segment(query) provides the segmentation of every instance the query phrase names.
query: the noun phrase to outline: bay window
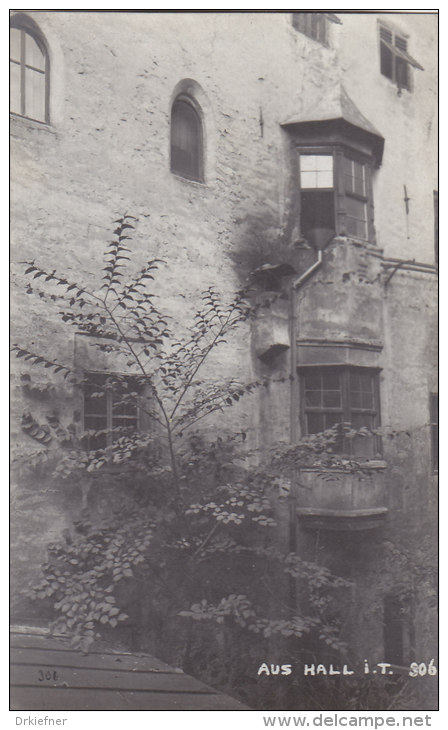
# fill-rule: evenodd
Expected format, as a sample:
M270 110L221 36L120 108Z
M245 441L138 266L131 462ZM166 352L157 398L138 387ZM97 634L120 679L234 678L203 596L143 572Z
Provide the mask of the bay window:
M378 371L364 367L324 366L303 368L301 373L302 395L302 421L303 429L306 434L316 434L340 425L340 432L334 448L338 452L356 456L373 457L379 449L378 438L372 432L379 424L379 404ZM344 426L361 433L348 436Z
M354 237L366 241L373 241L373 210L369 161L342 148L299 148L300 225L301 234L314 245L317 231L321 230Z

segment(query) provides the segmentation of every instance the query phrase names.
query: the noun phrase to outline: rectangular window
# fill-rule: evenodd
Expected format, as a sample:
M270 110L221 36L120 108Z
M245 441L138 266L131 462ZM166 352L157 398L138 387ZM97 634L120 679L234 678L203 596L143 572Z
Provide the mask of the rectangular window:
M341 151L331 150L331 155L324 148L322 152L300 151L299 156L301 234L313 244L324 234L320 230L351 236L365 240L372 238L369 227L370 179L370 166L365 162L351 157Z
M304 13L294 12L292 15L292 23L294 28L305 35L327 46L328 38L328 23L342 24L338 16L333 13L328 13L312 12Z
M384 601L383 625L384 637L384 660L392 664L400 666L404 665L404 649L405 609L400 599L394 596L387 596Z
M370 432L379 424L378 372L366 368L346 367L328 367L307 368L302 370L302 395L304 427L307 434L319 433L339 424L345 424L355 430L366 429ZM379 450L378 438L367 433L350 438L344 435L341 426L341 436L336 446L337 451L359 456L372 457Z
M138 386L134 378L130 376L123 376L100 373L86 373L83 392L83 424L86 435L85 440L88 449L100 449L112 444L115 438L138 429L139 424L138 407Z
M430 418L431 440L432 469L434 472L438 472L439 460L439 413L438 394L430 394Z
M422 66L409 55L407 45L407 39L382 24L379 28L380 50L380 73L395 82L400 89L411 90L411 77L410 66L423 70Z
M438 264L439 252L439 206L438 191L433 191L434 211L434 239L435 259L435 263Z
M40 122L48 122L49 78L49 59L43 39L36 33L26 28L12 27L10 31L10 112Z

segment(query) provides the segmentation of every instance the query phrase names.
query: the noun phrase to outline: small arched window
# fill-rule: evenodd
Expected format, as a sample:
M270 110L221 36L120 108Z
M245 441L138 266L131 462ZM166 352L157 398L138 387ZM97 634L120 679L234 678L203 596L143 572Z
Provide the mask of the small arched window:
M10 30L10 112L40 122L49 122L49 56L42 35L35 23L28 18L20 16L12 19Z
M176 98L172 105L171 116L171 143L170 148L171 158L170 163L172 172L190 180L203 181L203 143L202 124L198 113L190 100L184 96Z

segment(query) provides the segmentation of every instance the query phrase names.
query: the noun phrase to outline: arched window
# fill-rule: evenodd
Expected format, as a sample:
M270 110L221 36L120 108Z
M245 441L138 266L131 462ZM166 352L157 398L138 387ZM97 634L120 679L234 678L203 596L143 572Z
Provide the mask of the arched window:
M171 116L171 143L170 147L171 157L171 168L172 172L190 180L203 181L203 139L201 119L193 104L187 97L182 96L176 98L172 105Z
M10 112L40 122L49 122L49 56L42 35L34 22L26 17L19 16L12 19L10 30Z

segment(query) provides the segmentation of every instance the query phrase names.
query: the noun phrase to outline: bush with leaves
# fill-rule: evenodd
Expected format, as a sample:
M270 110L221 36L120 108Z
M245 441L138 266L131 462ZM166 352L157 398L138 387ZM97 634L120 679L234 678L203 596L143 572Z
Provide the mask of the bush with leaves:
M150 259L138 272L126 279L130 236L135 220L126 214L115 222L114 240L107 247L101 281L95 290L32 261L24 262L26 276L32 280L25 291L46 301L65 325L89 336L100 352L125 359L133 378L110 374L98 380L85 373L80 380L70 363L62 363L17 343L12 347L17 357L32 365L37 365L76 384L88 386L94 398L113 391L116 405L137 407L154 427L146 434L119 427L111 434L100 432L77 433L50 419L43 446L51 450L56 442L62 446L54 477L59 484L87 484L90 505L69 535L50 546L41 581L33 590L33 597L52 604L54 631L72 636L74 644L86 650L109 629L124 628L120 637L134 648L149 649L199 675L205 658L216 671L204 670L203 677L235 692L243 675L252 675L256 662L286 642L295 657L306 656L319 644L333 657L345 648L339 637L340 618L334 612L335 599L348 591L350 584L321 565L280 548L278 516L283 508L278 481L291 478L300 467L311 466L325 473L335 467L350 472L365 468L358 461L337 455L335 445L341 431L335 428L306 438L296 445L278 445L262 460L244 447L245 433L208 439L191 429L205 417L222 412L267 383L263 380L244 383L231 379L215 382L203 375L210 355L257 312L243 290L226 303L212 286L202 294L200 306L187 333L178 337L170 320L156 305L155 291L147 291L162 261ZM300 595L300 610L290 597L292 583ZM95 508L101 500L109 506L103 513Z

